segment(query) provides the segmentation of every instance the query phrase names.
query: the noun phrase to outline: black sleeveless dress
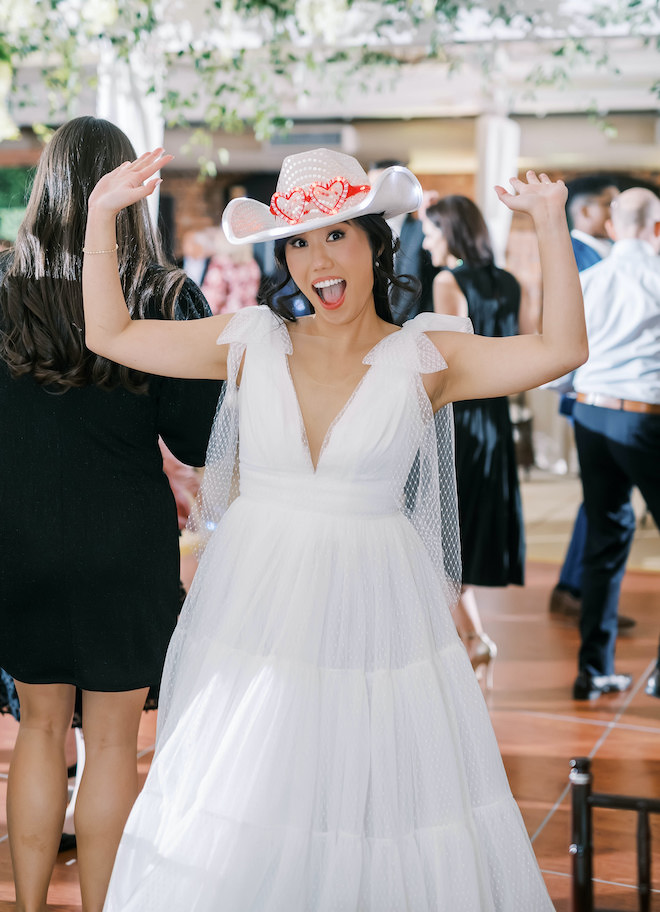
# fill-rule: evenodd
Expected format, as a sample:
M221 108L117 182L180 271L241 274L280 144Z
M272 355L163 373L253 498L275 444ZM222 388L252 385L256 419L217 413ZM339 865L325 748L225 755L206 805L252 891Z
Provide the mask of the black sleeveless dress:
M57 393L36 383L30 375L14 379L0 359L0 405L4 419L0 449L0 667L25 683L68 683L93 691L126 691L159 683L166 650L180 609L178 524L174 499L162 467L158 435L181 461L202 466L221 383L151 377L147 394L135 394L121 387L108 391L92 385ZM193 319L211 314L202 294L189 279L179 295L176 318ZM0 702L11 697L11 682L6 679L0 687ZM158 316L156 302L148 309Z
M458 501L460 522L464 584L487 586L523 585L524 580L524 563L525 551L523 519L512 430L507 399L503 397L454 403L454 410ZM473 324L475 334L493 337L517 335L520 289L517 280L509 273L494 266L474 267L464 265L453 270L453 275L468 303L468 314Z

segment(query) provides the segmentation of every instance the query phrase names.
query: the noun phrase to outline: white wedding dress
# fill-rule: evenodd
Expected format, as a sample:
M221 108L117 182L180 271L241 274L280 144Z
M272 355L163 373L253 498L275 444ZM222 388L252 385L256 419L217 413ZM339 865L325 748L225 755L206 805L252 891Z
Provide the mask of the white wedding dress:
M469 330L468 321L424 314L378 344L365 359L367 374L329 429L314 469L287 360L292 348L288 328L265 307L239 311L219 340L230 343L229 378L213 434L203 492L205 521L214 528L169 650L163 679L156 751L147 782L128 820L112 876L104 912L550 912L552 908L518 809L512 798L482 694L450 615L459 574L450 408L434 419L420 376L447 366L423 330ZM245 352L240 390L234 382Z

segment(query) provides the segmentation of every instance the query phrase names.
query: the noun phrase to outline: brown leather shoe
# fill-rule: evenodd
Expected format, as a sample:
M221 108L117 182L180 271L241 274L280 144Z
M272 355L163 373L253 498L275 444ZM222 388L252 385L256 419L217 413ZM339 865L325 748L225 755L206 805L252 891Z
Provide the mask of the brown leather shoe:
M556 587L552 590L549 606L549 613L579 622L581 607L581 599L575 596L567 590ZM636 625L636 621L630 617L619 615L617 620L619 630L630 629Z
M581 605L581 600L577 597L567 590L556 587L552 590L549 606L550 613L560 615L577 620L579 620Z

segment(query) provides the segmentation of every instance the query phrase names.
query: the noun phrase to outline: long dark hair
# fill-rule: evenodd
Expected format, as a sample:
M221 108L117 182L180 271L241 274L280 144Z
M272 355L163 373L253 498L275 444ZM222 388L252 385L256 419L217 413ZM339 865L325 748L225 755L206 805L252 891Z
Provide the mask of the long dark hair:
M376 314L387 322L394 324L389 301L389 294L392 287L419 292L420 284L416 277L409 275L397 275L394 271L394 256L399 246L399 240L395 239L387 222L380 214L368 214L356 218L350 221L367 234L372 252L373 291ZM289 322L296 322L296 316L293 310L293 300L300 292L280 294L285 290L291 279L285 256L286 238L275 241L274 257L278 267L278 272L271 283L267 285L260 297L260 303L266 304L277 314Z
M473 201L463 195L447 195L426 209L425 215L435 226L441 230L448 246L449 253L470 266L485 266L494 264L494 257L487 226L480 210Z
M148 382L146 376L97 356L85 347L81 280L88 197L101 176L137 155L124 132L106 120L87 116L73 119L57 130L41 155L25 216L18 232L15 247L4 256L1 268L4 274L0 288L0 354L14 377L30 374L39 383L60 391L92 384L108 389L121 385L135 392L145 391ZM151 303L150 316L171 318L186 274L168 264L150 217L146 201L142 200L121 211L117 217L118 257L122 287L132 318L144 318Z

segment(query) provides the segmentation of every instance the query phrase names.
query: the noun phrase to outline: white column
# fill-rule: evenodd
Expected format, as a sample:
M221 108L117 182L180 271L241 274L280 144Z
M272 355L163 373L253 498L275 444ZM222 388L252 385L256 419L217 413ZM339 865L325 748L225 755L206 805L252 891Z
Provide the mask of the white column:
M158 72L148 58L159 57L154 53L150 54L146 48L132 50L129 61L118 58L111 44L107 41L101 53L98 68L97 116L108 120L120 127L128 135L138 155L164 144L164 121L161 111L161 97L159 91L148 93L155 80L157 87L160 81ZM151 214L155 224L157 220L159 195L157 189L148 199Z
M496 263L503 266L512 216L511 211L499 201L493 189L496 183L509 189L508 179L518 174L518 162L520 147L520 126L508 117L492 114L487 114L479 117L477 121L476 137L477 155L477 203L483 214L490 232Z

